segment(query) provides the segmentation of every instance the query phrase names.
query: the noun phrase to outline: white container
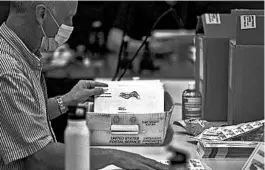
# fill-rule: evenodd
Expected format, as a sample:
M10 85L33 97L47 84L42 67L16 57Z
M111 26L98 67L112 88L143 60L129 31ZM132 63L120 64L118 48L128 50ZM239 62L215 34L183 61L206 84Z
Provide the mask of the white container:
M170 95L165 91L164 98L164 105L165 111L160 113L136 113L138 114L130 113L103 113L87 112L87 120L91 135L91 145L102 146L107 146L105 145L114 146L112 145L121 146L156 146L163 145L169 123L174 106L173 101Z
M68 115L68 121L64 136L65 136L65 170L89 170L90 168L90 137L89 130L87 126L86 117L86 109L82 107L78 107L77 110L72 108L69 112Z

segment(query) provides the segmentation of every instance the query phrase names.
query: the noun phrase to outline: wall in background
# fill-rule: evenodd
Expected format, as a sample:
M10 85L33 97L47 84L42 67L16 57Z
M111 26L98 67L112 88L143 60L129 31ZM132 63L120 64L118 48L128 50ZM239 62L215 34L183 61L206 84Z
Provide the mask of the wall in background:
M77 13L75 17L73 19L73 23L75 28L68 42L71 47L75 49L76 45L83 44L89 47L89 33L91 30L91 26L92 22L98 20L102 22L103 24L103 29L105 37L106 38L110 29L111 29L114 20L115 20L120 2L112 1L79 1Z
M9 3L11 2L7 1L0 1L0 25L5 21L8 15L9 11Z

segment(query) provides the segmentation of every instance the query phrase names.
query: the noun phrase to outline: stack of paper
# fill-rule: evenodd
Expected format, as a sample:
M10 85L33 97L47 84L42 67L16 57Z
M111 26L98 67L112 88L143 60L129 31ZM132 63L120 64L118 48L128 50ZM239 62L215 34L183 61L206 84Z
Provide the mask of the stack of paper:
M264 170L264 157L265 159L264 155L265 149L264 143L260 143L255 149L251 155L242 169L243 170Z
M249 157L255 148L260 142L256 142L234 141L199 141L197 145L197 150L200 155L204 158L245 158Z
M256 130L263 126L265 122L265 120L261 120L261 121L250 122L248 123L244 123L237 125L222 127L212 127L203 131L200 135L197 136L193 139L202 140L221 141L227 140L244 135L248 133Z
M94 112L99 113L160 113L164 112L164 91L163 84L158 80L140 80L138 81L124 81L104 82L108 84L108 87L104 88L104 93L98 96L95 96L94 107Z
M264 134L264 123L262 127L261 125L261 127L254 130L248 133L235 137L231 138L231 140L236 141L258 141L263 142L265 141Z

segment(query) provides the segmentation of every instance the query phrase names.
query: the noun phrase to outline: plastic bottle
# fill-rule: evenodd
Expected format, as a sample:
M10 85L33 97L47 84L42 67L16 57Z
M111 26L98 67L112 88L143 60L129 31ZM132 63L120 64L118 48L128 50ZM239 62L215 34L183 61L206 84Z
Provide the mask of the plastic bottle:
M94 21L91 26L91 31L89 37L89 41L92 48L92 52L97 52L95 53L101 52L102 48L104 44L104 34L102 28L102 22L100 21Z
M154 71L158 71L160 68L154 64L154 58L152 53L149 47L150 41L150 37L148 37L146 42L145 44L145 48L143 54L142 59L140 63L139 73L140 75L143 70L148 70L154 72ZM143 37L142 40L143 41L147 38L145 37Z
M202 117L202 96L200 92L195 89L195 82L189 82L188 87L189 88L185 90L182 95L182 118L183 120L193 118L197 119L201 119Z
M68 114L68 121L64 136L65 137L64 142L65 140L65 170L89 170L90 168L90 139L89 130L87 126L86 117L86 108L84 107L78 106L76 107L69 107Z
M126 68L129 63L130 63L129 68L129 70L133 70L133 64L131 63L130 62L128 46L129 46L129 42L130 40L128 36L124 36L122 47L122 58L120 62L120 66L122 69Z
M124 58L128 59L129 57L128 47L129 43L130 40L128 36L124 36L123 42L124 41L122 52L123 56L123 58Z
M89 34L89 44L90 56L92 60L99 60L103 59L103 55L105 48L105 39L102 24L102 22L97 20L93 22L92 21L91 30Z

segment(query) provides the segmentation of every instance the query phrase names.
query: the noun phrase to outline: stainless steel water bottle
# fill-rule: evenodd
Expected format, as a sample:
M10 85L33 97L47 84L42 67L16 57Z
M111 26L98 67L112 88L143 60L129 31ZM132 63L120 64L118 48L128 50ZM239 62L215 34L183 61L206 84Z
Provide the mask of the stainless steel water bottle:
M68 114L68 120L67 125L64 136L65 137L64 142L65 140L65 170L89 170L90 168L90 136L89 131L86 120L86 109L85 107L77 106L72 106L74 107L69 107Z

